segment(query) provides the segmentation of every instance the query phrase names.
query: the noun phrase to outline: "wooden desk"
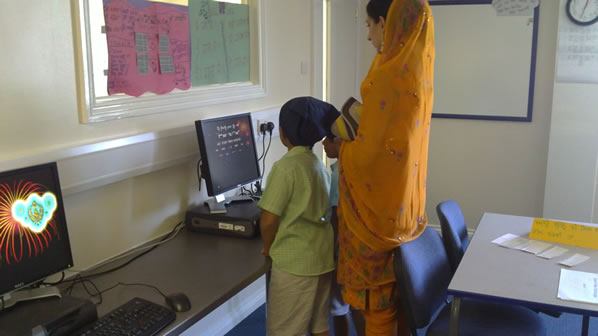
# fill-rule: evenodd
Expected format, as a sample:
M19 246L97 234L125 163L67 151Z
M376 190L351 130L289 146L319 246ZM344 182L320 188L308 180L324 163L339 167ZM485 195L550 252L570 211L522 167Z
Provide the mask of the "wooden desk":
M475 298L495 302L521 305L536 308L585 315L583 328L587 334L589 316L598 316L598 305L562 300L557 298L557 294L561 268L568 268L557 263L577 252L591 257L589 261L567 269L596 273L598 269L598 249L591 249L553 243L550 244L561 246L569 250L565 255L547 260L526 252L502 247L490 242L508 232L527 238L531 229L533 218L485 213L448 288L448 293L454 297L451 321L451 333L458 322L458 307L461 297Z
M176 237L117 271L92 279L101 291L119 282L130 283L141 283L155 286L164 293L183 292L190 298L192 307L188 312L177 313L177 319L159 334L162 335L178 335L201 319L268 271L271 264L259 253L263 245L260 237L250 240L191 232L183 228ZM165 299L153 289L143 286L118 286L102 295L104 302L96 308L100 317L132 298L138 296L165 306ZM91 273L96 273L121 264L131 257L102 266ZM83 297L89 297L78 284L72 295Z

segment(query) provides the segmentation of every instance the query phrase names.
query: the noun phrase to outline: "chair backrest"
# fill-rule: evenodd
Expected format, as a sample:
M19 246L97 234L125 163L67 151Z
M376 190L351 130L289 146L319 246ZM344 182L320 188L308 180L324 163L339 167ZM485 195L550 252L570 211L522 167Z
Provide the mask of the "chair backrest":
M435 313L445 305L446 293L452 274L447 255L440 236L435 229L428 227L418 238L395 248L395 256L394 265L398 288L400 293L400 300L409 321L413 335L416 335L416 330L429 324Z
M447 200L438 204L436 209L440 222L443 241L448 254L453 273L457 268L469 244L469 239L464 217L460 208L457 202L453 200Z

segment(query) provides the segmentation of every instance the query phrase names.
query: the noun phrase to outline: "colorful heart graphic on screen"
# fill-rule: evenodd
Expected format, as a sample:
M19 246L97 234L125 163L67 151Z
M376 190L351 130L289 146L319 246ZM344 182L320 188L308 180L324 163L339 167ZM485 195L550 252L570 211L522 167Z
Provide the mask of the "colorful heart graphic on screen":
M13 203L12 208L12 212L13 218L25 227L36 233L40 233L46 228L48 221L52 219L53 214L57 207L56 197L52 193L46 192L41 197L35 193L30 194L26 200L18 200Z

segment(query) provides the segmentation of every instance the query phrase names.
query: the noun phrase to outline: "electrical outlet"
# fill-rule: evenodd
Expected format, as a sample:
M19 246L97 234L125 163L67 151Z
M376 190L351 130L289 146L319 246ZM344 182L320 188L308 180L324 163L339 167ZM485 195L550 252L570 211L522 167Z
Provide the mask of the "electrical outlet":
M253 112L251 113L254 124L254 136L260 140L264 138L260 132L260 127L262 124L266 125L270 122L272 122L274 126L272 130L272 137L279 136L278 127L279 108L273 108L271 109ZM266 140L269 136L269 132L266 132Z
M257 120L257 130L260 135L269 135L274 132L274 123L270 121L266 120Z
M256 121L256 130L260 136L261 135L262 135L261 127L267 123L267 121L257 120Z

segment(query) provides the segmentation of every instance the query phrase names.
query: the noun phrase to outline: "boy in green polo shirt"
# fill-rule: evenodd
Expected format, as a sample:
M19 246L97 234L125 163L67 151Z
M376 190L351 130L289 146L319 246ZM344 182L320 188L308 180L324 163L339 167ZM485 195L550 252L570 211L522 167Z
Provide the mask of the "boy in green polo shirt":
M299 97L286 102L281 109L279 119L281 141L288 148L288 152L274 164L268 176L266 188L258 205L263 211L260 223L261 234L264 244L263 254L272 258L272 269L268 292L267 313L267 332L269 336L305 335L309 331L313 336L328 335L329 296L332 273L335 267L333 256L333 229L325 217L328 207L330 177L322 162L312 151L313 145L329 133L330 126L340 113L331 105L311 97Z

